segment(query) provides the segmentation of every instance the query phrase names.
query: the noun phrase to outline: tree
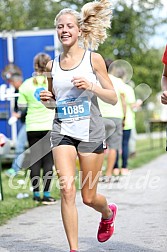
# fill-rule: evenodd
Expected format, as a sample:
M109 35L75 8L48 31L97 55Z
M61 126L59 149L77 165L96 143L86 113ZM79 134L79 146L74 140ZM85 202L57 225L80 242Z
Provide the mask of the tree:
M31 0L1 0L0 3L0 29L1 31L6 30L23 30L32 29L33 27L46 28L53 28L54 26L53 22L56 14L62 7L61 3L57 2L53 0L37 0L39 1Z
M120 0L117 5L113 12L112 29L108 31L108 38L103 45L99 46L99 51L103 56L105 58L110 58L114 60L118 59L122 59L128 61L132 66L134 71L133 78L136 85L141 83L145 83L152 87L154 93L160 90L160 81L162 69L162 65L160 64L161 58L160 51L153 48L149 48L148 40L154 33L155 27L160 23L153 16L153 11L154 7L161 8L161 4L159 0L153 1L131 1L131 4L127 5L125 1Z
M148 0L146 6L146 1L142 0L137 2L135 6L132 0L130 5L126 5L126 1L119 0L116 6L113 11L112 29L107 32L109 36L105 44L100 47L99 50L104 56L111 55L111 47L112 49L112 54L116 58L132 58L136 53L140 53L148 49L148 39L154 32L156 25L158 25L157 21L154 19L152 11L155 4L161 8L160 0L155 0L150 2L150 5ZM105 49L107 44L108 51ZM106 54L103 53L103 49Z
M25 5L24 0L1 0L0 3L0 29L1 31L6 30L19 29L24 29L25 27L25 23L27 14L25 11Z
M49 0L40 0L36 1L32 0L29 0L29 5L27 10L28 14L28 18L27 23L28 28L31 29L32 27L47 28L53 28L54 26L54 19L57 13L63 8L61 4L57 1Z

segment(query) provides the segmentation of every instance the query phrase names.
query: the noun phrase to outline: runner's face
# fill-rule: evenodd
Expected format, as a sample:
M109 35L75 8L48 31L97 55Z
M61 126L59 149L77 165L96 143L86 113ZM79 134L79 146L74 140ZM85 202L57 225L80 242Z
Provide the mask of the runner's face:
M71 46L77 42L78 40L78 36L80 36L81 32L77 24L76 18L72 15L70 14L64 14L60 16L57 22L57 27L56 25L58 37L63 46Z

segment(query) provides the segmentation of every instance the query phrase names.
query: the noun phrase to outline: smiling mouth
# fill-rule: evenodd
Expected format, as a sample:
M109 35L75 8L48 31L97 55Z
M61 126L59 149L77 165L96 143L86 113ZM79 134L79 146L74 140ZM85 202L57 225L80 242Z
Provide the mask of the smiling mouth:
M61 36L61 39L67 39L71 37L72 36Z

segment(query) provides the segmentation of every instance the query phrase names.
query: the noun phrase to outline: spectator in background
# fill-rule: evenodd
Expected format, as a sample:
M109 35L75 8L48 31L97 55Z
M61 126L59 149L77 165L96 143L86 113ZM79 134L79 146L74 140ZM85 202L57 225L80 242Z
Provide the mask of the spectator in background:
M131 132L129 142L129 146L128 144L129 148L129 157L135 157L136 155L136 146L137 134L136 127L135 127L131 129ZM135 84L132 80L128 82L128 86L129 84L133 89L135 88Z
M124 123L123 131L122 148L122 154L121 152L122 160L121 171L121 175L127 175L129 171L128 168L129 147L129 143L131 132L136 127L135 122L135 112L137 108L141 106L142 102L141 100L138 102L136 102L136 100L134 90L131 86L123 82L124 84L124 90L126 106L126 115ZM119 175L120 171L119 166L119 153L117 150L117 155L116 162L114 168L114 172L115 174ZM124 69L121 68L116 70L117 72L113 74L115 75L123 80L125 75Z
M26 109L22 110L19 109L17 103L18 97L16 97L15 100L14 112L12 113L12 117L8 120L9 124L12 124L12 120L20 120L21 124L21 126L18 133L16 142L15 147L15 152L16 156L13 161L12 164L11 168L7 170L5 174L9 176L13 176L18 174L19 171L22 167L25 156L24 152L27 142L27 137L25 121L26 111L27 111ZM10 84L14 86L16 90L15 93L18 93L18 90L22 83L22 76L15 74L10 82Z
M108 73L110 78L112 82L117 95L118 100L116 105L114 105L108 104L99 99L98 100L100 110L104 120L106 134L107 152L106 150L107 162L105 176L102 176L99 180L99 181L104 182L109 182L111 181L112 173L117 171L115 169L113 172L114 165L116 161L117 153L117 151L120 151L122 147L122 135L124 122L126 115L126 106L124 90L124 85L123 80L112 75L112 60L109 59L105 61ZM114 173L114 175L116 175L117 176L118 175Z
M161 100L162 104L167 104L167 44L162 58L162 62L164 63L164 66L162 75L161 84L163 92L163 94L161 96Z
M27 107L26 121L26 128L29 146L30 148L30 175L31 181L33 188L33 200L37 202L41 202L46 205L55 204L56 200L50 195L50 186L53 173L53 159L50 147L50 131L52 127L52 123L54 115L54 110L50 110L46 109L44 105L40 101L39 95L41 91L47 89L47 79L45 75L45 69L47 62L51 59L49 55L44 53L38 53L34 58L34 67L35 73L34 77L25 80L22 84L19 89L19 93L18 104L21 108ZM41 167L43 171L42 175L43 181L43 196L41 200L40 193L40 175Z
M16 155L12 163L12 164L11 168L4 173L8 176L15 176L19 171L22 166L25 157L24 152L27 141L27 135L25 125L25 123L26 109L22 110L19 109L17 104L19 88L21 85L23 81L22 72L19 68L13 64L10 64L6 66L2 72L2 76L4 80L15 88L15 94L16 94L14 106L14 110L12 113L12 117L7 121L10 125L14 123L18 120L20 121L21 125L21 126L18 133L15 146L15 155Z

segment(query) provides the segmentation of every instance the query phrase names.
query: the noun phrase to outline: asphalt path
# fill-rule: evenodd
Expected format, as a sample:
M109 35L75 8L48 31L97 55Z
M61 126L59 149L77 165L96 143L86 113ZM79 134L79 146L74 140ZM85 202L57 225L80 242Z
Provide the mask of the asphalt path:
M111 239L104 243L99 243L96 238L98 226L100 219L100 214L83 204L80 196L80 192L77 193L77 203L79 218L79 252L109 252L113 251L120 252L167 252L167 161L167 154L164 154L148 164L131 172L128 176L122 177L118 183L113 183L107 184L99 183L98 191L107 196L108 202L115 202L118 206L118 212L115 225L115 232ZM0 227L0 252L69 252L69 249L62 224L60 210L60 200L56 205L50 206L41 206L26 212L11 220L6 224Z

